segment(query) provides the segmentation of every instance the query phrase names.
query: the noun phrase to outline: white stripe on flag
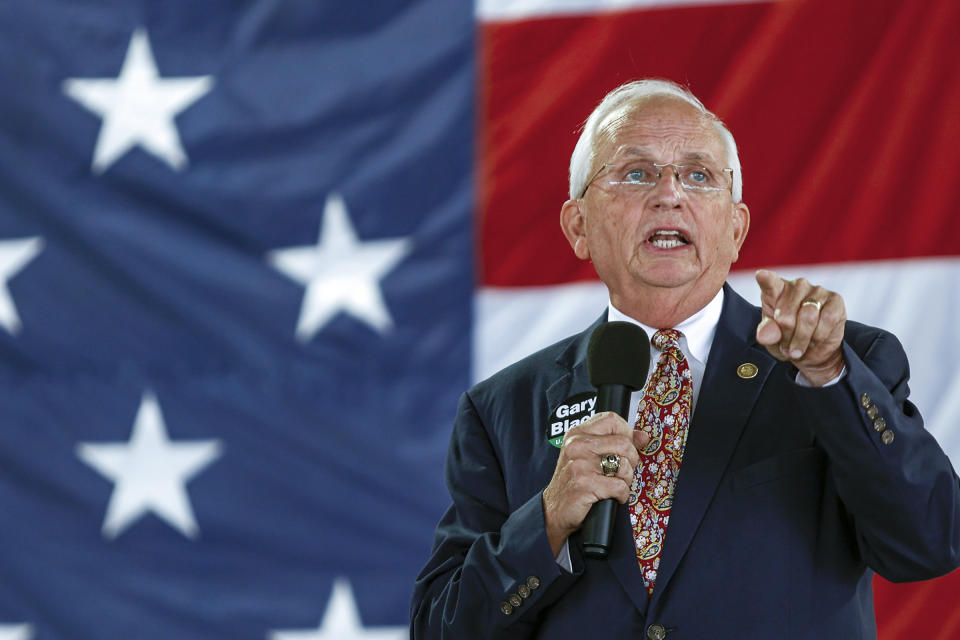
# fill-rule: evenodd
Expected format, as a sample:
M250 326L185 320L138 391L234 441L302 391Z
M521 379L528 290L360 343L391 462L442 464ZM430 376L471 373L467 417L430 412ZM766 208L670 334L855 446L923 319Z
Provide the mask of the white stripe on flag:
M621 10L665 8L696 5L741 4L752 2L761 2L774 0L739 0L735 2L728 0L477 0L476 15L482 21L516 20L561 15L573 15Z
M960 258L942 258L776 268L777 273L787 278L803 277L843 295L849 318L894 332L903 343L911 362L911 400L919 407L929 429L937 438L956 466L960 466L960 336L956 326L960 311ZM607 303L607 292L601 282L588 282L544 287L484 288L477 294L474 354L474 380L480 380L528 354L585 328L603 312ZM755 304L759 304L759 291L752 272L733 272L729 279L731 286Z

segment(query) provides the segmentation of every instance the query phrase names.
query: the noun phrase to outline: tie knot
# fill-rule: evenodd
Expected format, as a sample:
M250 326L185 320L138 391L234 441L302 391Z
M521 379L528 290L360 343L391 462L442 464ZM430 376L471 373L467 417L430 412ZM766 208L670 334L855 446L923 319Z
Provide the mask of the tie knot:
M679 341L682 334L678 331L673 329L660 329L654 334L651 342L659 351L665 351L670 348L679 349L680 347Z

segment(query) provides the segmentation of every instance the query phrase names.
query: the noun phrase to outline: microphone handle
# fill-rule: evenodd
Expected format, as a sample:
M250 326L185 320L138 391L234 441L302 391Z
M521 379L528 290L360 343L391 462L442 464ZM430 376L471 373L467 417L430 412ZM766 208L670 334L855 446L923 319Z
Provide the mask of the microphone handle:
M592 506L581 528L581 536L584 552L587 557L597 559L606 559L610 547L618 503L615 498L608 498L597 502ZM631 391L627 386L615 384L600 384L597 389L596 412L613 411L626 419L628 414Z

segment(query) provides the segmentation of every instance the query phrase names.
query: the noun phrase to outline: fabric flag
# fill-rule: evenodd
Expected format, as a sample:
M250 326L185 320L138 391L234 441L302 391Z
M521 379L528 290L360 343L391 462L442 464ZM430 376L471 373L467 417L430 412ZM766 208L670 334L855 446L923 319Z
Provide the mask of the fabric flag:
M951 320L960 312L960 225L950 205L957 195L960 73L952 63L960 11L951 0L874 3L816 0L745 2L598 0L382 0L373 5L265 0L254 3L13 0L0 6L0 442L0 640L142 638L307 640L405 637L411 584L429 551L432 531L448 500L441 473L457 397L474 379L590 323L603 309L606 294L588 267L573 259L556 225L569 155L580 123L602 94L620 82L650 74L683 82L729 123L740 144L753 227L732 282L750 298L752 268L773 265L844 293L851 317L896 331L912 357L914 398L956 465L960 459L959 342ZM960 629L960 615L951 609L960 580L955 575L918 585L876 584L881 637L954 637Z
M707 0L480 0L481 98L480 157L481 261L477 302L475 377L481 378L525 354L588 326L602 311L608 296L588 264L577 261L558 228L560 206L566 198L568 161L583 121L607 90L640 77L664 77L686 85L729 125L737 140L744 172L744 198L751 210L751 228L730 283L750 300L760 301L752 273L757 267L773 268L786 277L804 276L844 295L850 318L892 330L903 342L911 361L911 396L956 468L960 465L960 350L960 218L956 213L960 184L953 173L960 160L960 71L953 62L959 53L960 4L950 0L727 2ZM882 640L919 636L944 640L960 637L960 571L931 582L903 585L874 580L878 631Z
M447 499L441 472L457 397L470 382L473 268L472 240L475 88L475 18L471 4L446 0L378 2L376 7L338 2L63 2L26 0L0 4L0 436L0 637L8 640L405 638L411 585L429 550L432 531Z

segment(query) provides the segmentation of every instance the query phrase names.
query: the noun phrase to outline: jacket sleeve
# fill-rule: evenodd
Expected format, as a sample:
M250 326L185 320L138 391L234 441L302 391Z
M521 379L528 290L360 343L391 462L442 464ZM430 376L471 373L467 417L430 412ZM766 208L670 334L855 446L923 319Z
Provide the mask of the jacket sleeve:
M489 435L468 392L461 398L446 464L446 480L453 502L438 524L431 557L416 581L411 608L411 638L418 640L453 639L516 639L532 637L539 613L563 594L583 571L582 557L572 551L574 573L568 573L555 562L546 534L540 491L511 512L504 474Z
M817 389L798 389L804 403L814 415L816 437L827 453L834 483L854 526L861 555L867 565L886 579L897 582L927 579L948 573L960 565L960 482L947 456L924 426L921 415L908 398L909 367L901 343L890 333L876 330L856 348L847 343L843 345L848 375L838 385Z

